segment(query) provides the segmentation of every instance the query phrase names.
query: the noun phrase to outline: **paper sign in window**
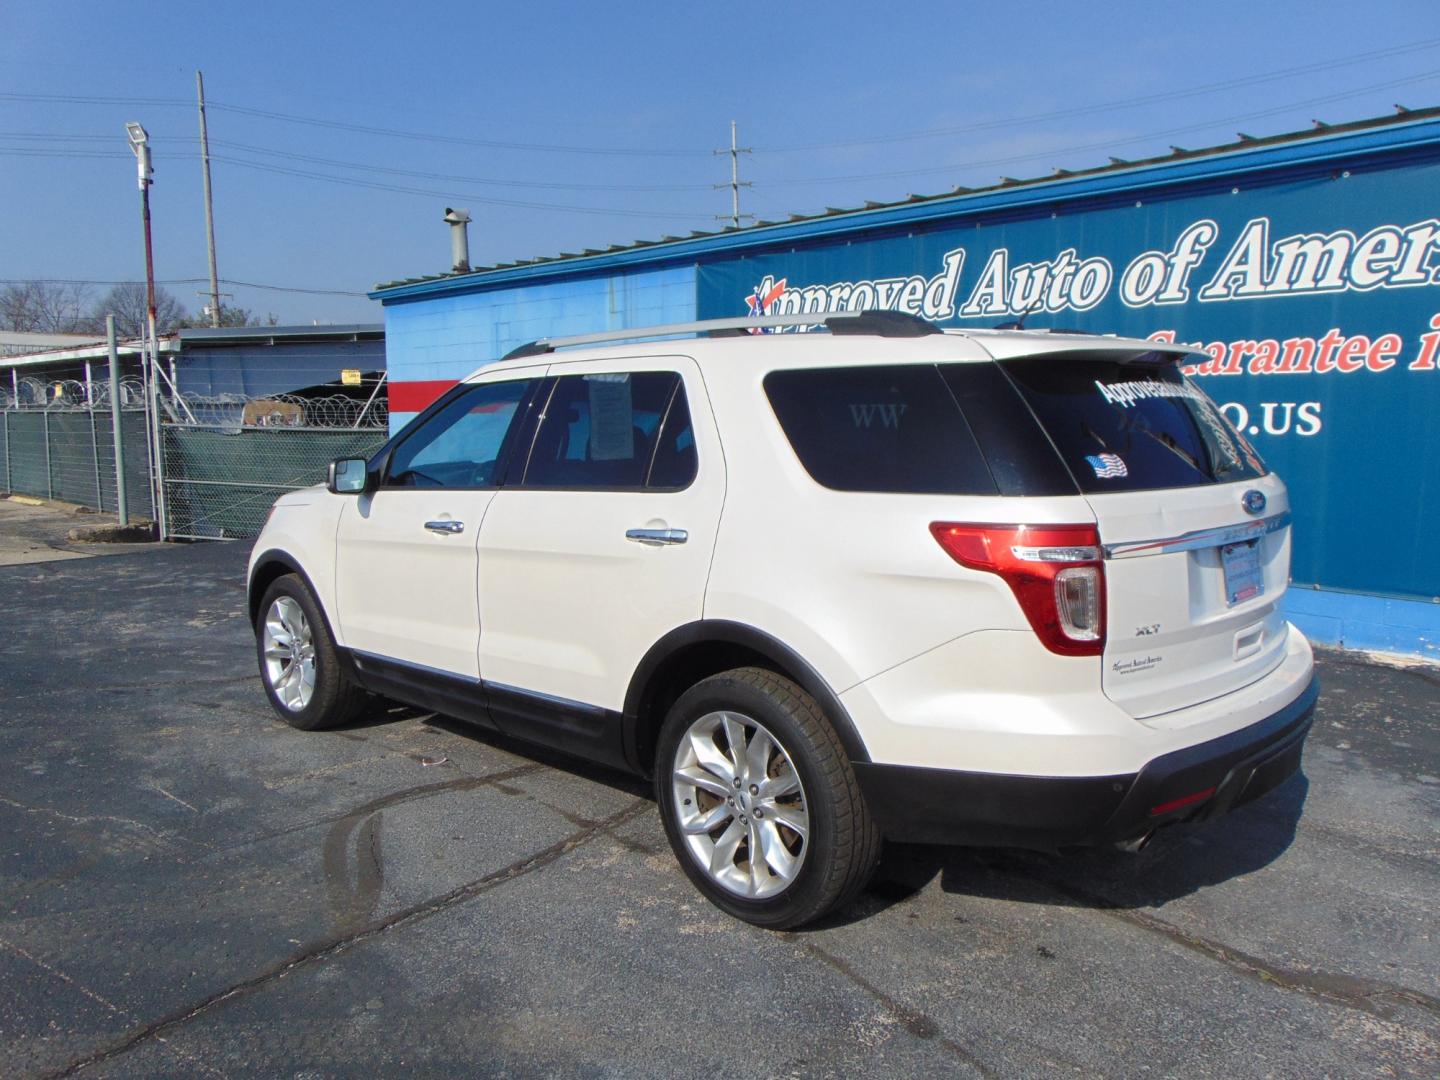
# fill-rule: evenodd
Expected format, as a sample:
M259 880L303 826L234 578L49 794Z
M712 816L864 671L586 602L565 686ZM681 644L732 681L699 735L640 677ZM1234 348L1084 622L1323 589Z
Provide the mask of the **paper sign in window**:
M630 460L634 455L634 426L631 384L629 375L586 375L589 398L590 420L590 459L598 461Z

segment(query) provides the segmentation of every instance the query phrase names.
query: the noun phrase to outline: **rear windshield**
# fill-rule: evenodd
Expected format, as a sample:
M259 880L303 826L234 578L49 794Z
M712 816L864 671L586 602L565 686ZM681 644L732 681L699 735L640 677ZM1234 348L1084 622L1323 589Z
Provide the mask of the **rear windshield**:
M1181 375L1176 364L1163 354L1071 353L1007 360L1001 365L1034 411L1084 493L1161 489L1231 482L1264 475L1264 465L1250 444L1234 429L1207 395Z

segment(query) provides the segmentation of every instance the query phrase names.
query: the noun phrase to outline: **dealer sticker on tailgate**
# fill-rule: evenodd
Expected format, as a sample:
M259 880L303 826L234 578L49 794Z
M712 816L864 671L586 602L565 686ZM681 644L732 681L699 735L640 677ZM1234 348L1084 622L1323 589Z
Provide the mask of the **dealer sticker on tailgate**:
M1255 540L1221 546L1221 554L1228 605L1233 606L1261 594L1264 588L1259 559L1258 544Z

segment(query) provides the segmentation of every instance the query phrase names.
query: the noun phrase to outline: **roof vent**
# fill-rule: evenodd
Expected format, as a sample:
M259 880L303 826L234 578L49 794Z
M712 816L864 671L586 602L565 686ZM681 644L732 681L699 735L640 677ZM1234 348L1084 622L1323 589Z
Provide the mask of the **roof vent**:
M451 227L452 261L452 271L459 273L469 272L471 268L468 251L468 236L467 227L471 220L468 210L447 208L444 219Z

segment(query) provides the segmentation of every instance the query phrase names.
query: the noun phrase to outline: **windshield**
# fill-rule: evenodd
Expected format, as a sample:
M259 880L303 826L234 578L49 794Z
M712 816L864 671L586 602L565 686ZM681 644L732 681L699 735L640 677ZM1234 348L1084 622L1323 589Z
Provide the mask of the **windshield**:
M1262 476L1266 470L1258 455L1200 388L1182 376L1172 358L1161 353L1123 354L1097 352L1052 354L1005 361L1002 366L1032 408L1083 492L1147 490L1232 482Z

